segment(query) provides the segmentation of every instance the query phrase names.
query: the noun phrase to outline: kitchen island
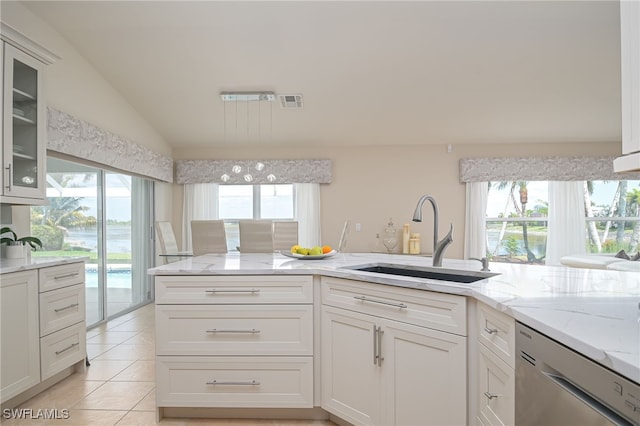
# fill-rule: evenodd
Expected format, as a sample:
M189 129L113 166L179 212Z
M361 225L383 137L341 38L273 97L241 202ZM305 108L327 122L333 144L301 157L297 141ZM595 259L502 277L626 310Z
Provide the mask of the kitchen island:
M313 305L320 304L320 287L327 287L321 279L333 278L376 285L391 294L408 290L422 290L429 293L459 296L467 300L469 309L476 303L484 305L533 328L598 363L635 382L640 383L640 273L495 263L489 266L498 275L469 284L381 274L350 269L355 266L380 263L419 266L431 266L431 259L427 257L363 253L343 254L320 260L291 259L280 254L244 254L206 255L192 258L151 269L149 273L156 276L156 294L158 294L157 280L162 277L252 277L257 278L270 276L313 277ZM442 268L478 271L481 265L476 261L445 259ZM316 305L314 316L314 335L319 334L320 315ZM320 383L314 383L314 406L318 406ZM470 326L459 332L452 329L452 333L472 337L473 333ZM320 339L315 335L313 356L318 356ZM321 363L316 360L314 369ZM474 363L470 354L469 363Z

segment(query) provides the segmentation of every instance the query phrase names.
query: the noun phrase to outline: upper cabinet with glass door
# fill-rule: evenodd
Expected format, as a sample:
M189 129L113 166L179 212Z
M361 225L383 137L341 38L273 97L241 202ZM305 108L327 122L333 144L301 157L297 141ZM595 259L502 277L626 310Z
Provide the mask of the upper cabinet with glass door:
M620 0L621 55L621 93L622 103L621 107L622 117L622 156L614 160L614 168L615 172L640 171L640 0Z
M43 101L43 63L11 45L4 43L3 112L3 159L2 190L0 202L14 204L43 204L45 199L45 185L46 127L45 105Z

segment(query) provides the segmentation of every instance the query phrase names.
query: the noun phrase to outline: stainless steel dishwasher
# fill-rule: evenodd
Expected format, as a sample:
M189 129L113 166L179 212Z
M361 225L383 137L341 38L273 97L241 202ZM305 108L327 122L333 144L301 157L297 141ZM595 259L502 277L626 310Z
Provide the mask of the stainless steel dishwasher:
M627 379L521 323L516 323L516 355L515 426L552 426L627 425L640 425L640 385Z

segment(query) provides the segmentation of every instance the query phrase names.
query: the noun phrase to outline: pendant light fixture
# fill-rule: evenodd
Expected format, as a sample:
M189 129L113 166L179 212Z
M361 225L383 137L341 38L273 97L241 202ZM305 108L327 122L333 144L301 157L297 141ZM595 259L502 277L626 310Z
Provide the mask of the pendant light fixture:
M262 103L266 101L269 105L269 132L272 133L272 105L276 98L274 92L261 91L259 92L221 92L220 96L224 104L224 138L226 143L227 137L227 105L232 103L235 111L235 139L237 140L239 136L239 103L244 104L246 111L246 138L250 139L250 124L252 116L249 109L250 103L258 102L257 114L255 112L257 135L259 141L262 136ZM240 164L234 164L230 171L222 174L219 179L223 183L233 183L238 182L240 174L245 183L252 183L256 178L260 177L267 172L265 164L261 161L257 161L253 167L247 167L245 170ZM267 182L274 182L278 179L272 172L266 175ZM234 179L234 175L238 177Z

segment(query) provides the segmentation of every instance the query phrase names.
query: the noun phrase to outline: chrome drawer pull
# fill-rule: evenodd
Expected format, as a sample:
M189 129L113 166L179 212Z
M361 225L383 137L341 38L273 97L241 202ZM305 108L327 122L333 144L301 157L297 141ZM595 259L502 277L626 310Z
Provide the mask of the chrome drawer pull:
M255 334L260 333L260 330L256 329L245 330L223 329L209 329L205 331L208 333L246 333Z
M256 380L246 381L223 381L214 380L206 382L207 385L260 385L260 382Z
M362 301L375 303L387 305L396 307L401 308L407 308L408 306L407 304L401 303L390 302L379 300L367 298L366 296L354 296L354 299L360 300Z
M79 345L79 343L72 343L72 344L64 349L55 352L56 355L59 355L73 348L74 347Z
M9 184L4 187L10 191L11 191L12 187L13 177L12 170L12 166L11 164L7 164L9 165L5 168L8 172L8 177L7 182Z
M501 395L496 394L492 394L488 392L484 392L484 396L488 398L490 400L494 398L497 398Z
M252 293L250 294L259 293L261 289L257 289L253 288L255 289L215 289L205 290L206 293L213 293L211 294L220 293Z
M491 329L485 326L484 329L485 332L489 334L496 334L498 333L498 329Z
M78 302L73 304L71 304L62 308L54 309L54 312L58 313L59 312L63 311L67 309L73 308L79 306Z
M66 274L67 275L56 276L55 275L54 280L56 280L68 278L74 277L80 274L77 272L74 273Z

